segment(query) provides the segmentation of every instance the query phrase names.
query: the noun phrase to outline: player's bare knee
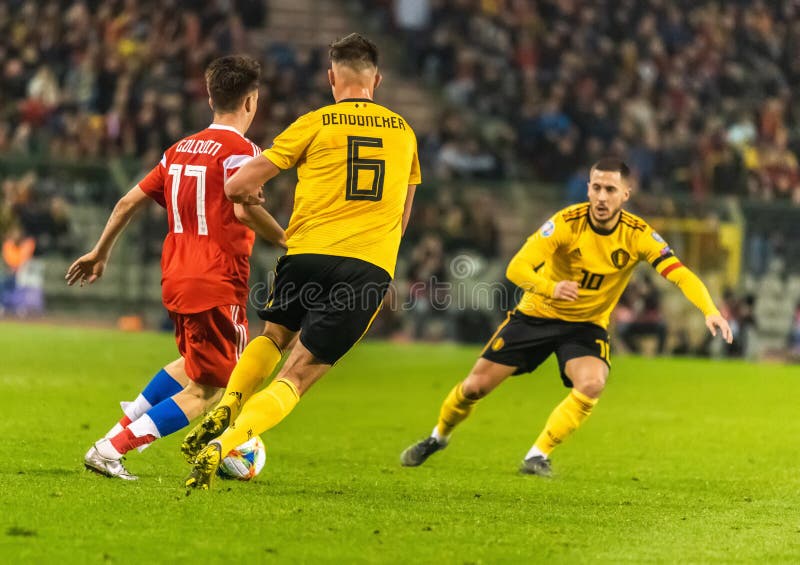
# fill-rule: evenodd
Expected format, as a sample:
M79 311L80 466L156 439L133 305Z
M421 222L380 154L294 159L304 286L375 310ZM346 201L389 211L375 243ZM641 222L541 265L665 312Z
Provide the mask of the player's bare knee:
M575 389L585 395L591 398L598 398L604 390L606 383L606 376L599 373L586 373L576 377L573 381Z
M178 359L169 363L164 366L164 370L176 381L181 385L185 387L191 382L185 371L185 360L183 357L179 357Z
M207 403L212 403L219 399L224 391L222 388L190 382L179 394L196 398L198 400Z
M465 397L471 400L477 400L482 398L489 394L495 385L490 375L486 373L473 371L462 383L462 391Z
M502 382L515 371L514 367L502 365L480 358L475 365L466 379L462 382L462 391L465 397L472 400L481 399L487 395Z

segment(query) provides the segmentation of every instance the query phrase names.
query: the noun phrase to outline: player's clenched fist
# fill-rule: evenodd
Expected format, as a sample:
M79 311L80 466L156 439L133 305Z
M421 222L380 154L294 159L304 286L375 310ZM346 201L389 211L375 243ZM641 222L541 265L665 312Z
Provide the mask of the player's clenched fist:
M557 283L553 292L553 298L570 301L575 301L578 297L579 284L576 281L564 280Z

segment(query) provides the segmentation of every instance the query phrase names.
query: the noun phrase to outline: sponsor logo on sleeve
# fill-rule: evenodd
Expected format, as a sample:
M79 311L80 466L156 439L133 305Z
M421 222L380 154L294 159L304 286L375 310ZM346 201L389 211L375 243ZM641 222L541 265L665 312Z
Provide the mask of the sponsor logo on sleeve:
M548 220L540 229L541 233L543 237L547 237L551 236L554 232L555 228L554 222L552 220Z
M652 234L653 239L657 241L659 243L666 244L666 242L657 232L653 231Z

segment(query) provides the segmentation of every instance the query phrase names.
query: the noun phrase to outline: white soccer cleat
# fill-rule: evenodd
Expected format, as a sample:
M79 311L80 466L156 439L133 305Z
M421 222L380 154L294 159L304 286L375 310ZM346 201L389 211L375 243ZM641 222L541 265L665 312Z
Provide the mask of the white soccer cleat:
M86 454L84 458L84 465L89 470L103 475L107 477L131 481L138 480L138 477L132 474L126 469L121 460L105 458L99 452L96 446L93 445Z

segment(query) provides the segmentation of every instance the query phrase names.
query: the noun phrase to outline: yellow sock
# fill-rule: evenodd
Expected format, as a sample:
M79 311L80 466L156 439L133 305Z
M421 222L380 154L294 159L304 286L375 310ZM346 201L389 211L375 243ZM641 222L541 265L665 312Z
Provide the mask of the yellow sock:
M276 425L286 417L298 403L300 396L294 384L285 379L277 379L271 383L263 390L253 395L243 406L241 412L234 422L217 440L221 447L221 453L226 454L230 451L254 436L260 434Z
M477 401L465 397L463 393L462 383L460 383L453 388L444 401L441 408L437 428L440 437L445 438L451 434L455 427L468 417Z
M264 336L258 336L247 345L232 373L224 395L218 406L228 406L231 410L231 422L235 419L243 405L261 385L267 377L271 375L281 358L282 352L272 340Z
M550 415L543 430L535 442L534 446L547 456L573 432L577 429L590 414L598 399L591 398L573 388L570 393L553 411Z

